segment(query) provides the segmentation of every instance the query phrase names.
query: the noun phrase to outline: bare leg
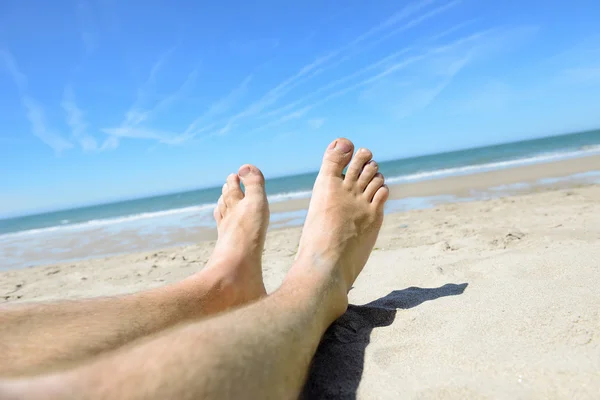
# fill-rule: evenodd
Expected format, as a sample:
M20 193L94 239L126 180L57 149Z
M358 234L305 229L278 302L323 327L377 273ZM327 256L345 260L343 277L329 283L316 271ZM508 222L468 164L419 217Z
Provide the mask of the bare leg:
M368 259L383 219L383 206L389 194L374 163L363 167L370 158L369 151L358 152L344 180L340 174L352 155L352 144L346 140L338 139L336 147L327 150L322 168L316 183L308 217L303 234L301 253L280 289L272 295L242 308L202 321L175 328L159 336L106 355L84 366L61 373L27 380L0 383L6 397L11 394L31 398L42 393L51 398L106 399L112 398L135 399L185 399L208 398L294 399L299 395L310 361L325 330L347 308L347 292Z
M217 221L219 238L206 268L196 274L176 284L125 296L41 304L6 306L0 308L0 376L28 374L48 368L55 368L120 346L137 338L151 334L181 322L226 310L258 299L266 295L262 280L261 258L269 216L263 177L259 170L252 166L242 166L238 174L229 175L214 215ZM246 195L240 189L240 176L245 185Z

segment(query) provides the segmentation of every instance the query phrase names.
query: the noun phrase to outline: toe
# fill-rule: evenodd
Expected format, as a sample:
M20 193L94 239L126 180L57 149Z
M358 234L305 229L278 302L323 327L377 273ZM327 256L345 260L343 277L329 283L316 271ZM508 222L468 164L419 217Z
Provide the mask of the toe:
M378 172L378 164L373 160L365 165L363 169L358 178L356 185L359 191L364 191L373 179Z
M217 223L218 224L220 223L223 217L221 214L221 213L218 206L214 208L213 212L213 216L215 220Z
M227 188L226 192L223 192L224 201L228 207L231 207L238 203L244 196L240 186L240 177L236 174L231 174L227 177L227 181L225 185Z
M226 216L227 206L226 204L223 196L221 196L218 201L217 207L222 217L224 217Z
M353 152L354 146L348 139L340 138L331 143L328 147L325 153L320 171L320 174L326 176L332 176L341 177L343 171L350 161Z
M389 189L386 185L382 185L376 192L373 199L372 203L379 211L383 211L383 208L385 203L389 197Z
M255 166L248 164L241 166L238 172L239 177L245 188L246 195L258 195L265 196L265 182L264 177L261 171Z
M373 199L376 193L384 184L384 176L380 173L376 173L365 189L364 194L368 201L371 202Z
M361 148L356 153L352 159L349 166L345 177L345 181L351 184L357 181L363 169L368 162L372 159L372 155L371 151L367 149Z

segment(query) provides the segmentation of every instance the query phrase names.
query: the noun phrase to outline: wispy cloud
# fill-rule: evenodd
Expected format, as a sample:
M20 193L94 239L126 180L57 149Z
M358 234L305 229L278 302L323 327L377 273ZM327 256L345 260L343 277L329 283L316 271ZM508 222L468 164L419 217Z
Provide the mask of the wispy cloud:
M423 50L419 54L414 54L390 64L388 58L389 56L345 77L340 78L321 88L315 90L303 100L314 97L317 99L280 117L262 125L250 132L255 133L280 125L285 122L305 116L309 111L334 99L338 98L358 89L373 85L402 70L431 59L433 57L456 52L466 45L471 44L489 35L490 31L482 31L456 40L451 43ZM447 74L454 76L457 72L465 66L468 59L463 56L464 60L449 64ZM373 69L379 71L371 76L364 77L360 80L353 79ZM457 68L455 72L451 74L451 68ZM293 105L298 105L302 101L295 101ZM339 85L349 81L348 85ZM281 108L290 109L289 105ZM320 92L328 92L324 96ZM333 91L329 89L338 88ZM436 92L441 92L442 88ZM374 68L376 66L382 68Z
M273 117L289 111L308 101L320 97L322 93L325 93L357 78L366 73L388 65L402 56L407 54L412 48L406 48L399 51L395 52L352 73L332 81L325 85L312 90L308 95L301 97L290 103L262 114L261 117L265 118Z
M73 147L71 143L55 131L48 127L43 107L32 97L27 92L27 78L25 74L20 71L16 60L12 54L6 49L0 49L0 60L4 66L4 68L8 73L16 84L21 102L26 111L26 116L31 125L32 133L50 147L58 154Z
M399 27L388 32L375 40L372 44L373 45L379 44L381 42L408 30L417 26L428 20L453 8L461 4L463 0L454 0L433 9L412 19L405 24ZM425 6L426 5L432 2L426 2ZM421 9L422 7L417 8Z
M78 106L75 99L75 95L72 87L70 85L65 88L61 105L66 114L67 123L72 131L72 135L80 144L84 151L94 151L98 150L98 145L96 139L87 133L88 124L85 121L84 113L82 111Z
M249 85L253 78L253 76L249 75L236 87L229 93L212 104L204 114L194 120L187 128L183 134L187 137L191 137L197 134L212 128L216 126L216 124L211 125L208 127L205 126L203 130L198 130L198 127L203 123L213 117L221 115L228 111L247 93Z
M469 26L478 21L477 17L472 19L466 20L452 26L447 29L436 34L431 37L430 38L431 41L435 41L448 36L452 35L452 34L461 30L468 26Z
M219 132L224 133L228 131L233 127L235 123L245 118L252 117L260 114L268 107L273 105L285 95L300 84L340 64L340 61L335 59L340 55L352 49L369 38L386 29L404 20L433 2L433 0L424 0L405 7L381 23L362 34L343 46L315 59L314 61L301 67L299 71L286 79L268 91L258 100L239 113L230 118ZM347 60L351 57L345 57L342 62Z
M235 88L228 94L211 105L208 110L206 114L207 117L211 116L217 116L222 114L230 110L241 98L243 96L247 93L249 85L253 79L253 75L249 75Z
M130 108L125 114L125 119L122 125L125 126L135 126L147 119L150 114L150 110L148 109L146 104L150 101L151 94L154 92L157 79L160 72L169 58L175 51L177 47L173 47L160 55L159 57L151 67L148 77L144 83L137 89L136 97Z
M26 75L21 72L12 54L8 50L4 49L0 49L0 58L2 61L6 70L11 77L14 81L20 91L24 91L27 84L27 80Z
M144 83L138 88L135 101L132 105L125 113L124 119L120 126L116 127L109 127L101 129L102 132L115 138L110 144L114 143L118 143L118 138L144 139L155 140L161 143L172 144L177 144L182 142L187 139L187 135L179 133L170 133L143 126L158 116L161 112L166 110L181 100L184 95L195 85L199 72L195 69L190 72L183 83L177 89L156 101L155 88L159 75L169 59L177 47L173 47L161 55L151 67L148 77Z
M95 27L95 21L90 2L87 0L77 0L77 20L80 32L81 40L87 53L92 53L97 48L99 41L99 37Z
M218 132L219 134L223 134L227 132L240 120L260 114L262 112L269 106L276 103L289 89L289 87L302 77L322 64L328 61L335 54L331 53L319 58L309 64L304 66L295 74L268 91L257 101L253 103L242 111L234 115L227 120L226 120L225 124ZM209 128L205 127L202 129L198 130L191 135L194 136L201 132L208 130ZM217 125L219 123L213 123L211 126Z
M119 142L120 142L118 137L110 136L106 138L102 145L101 145L99 150L102 151L107 150L111 150L115 149L119 146Z
M440 95L452 82L454 78L469 62L469 58L465 57L456 61L448 66L448 68L441 82L429 87L419 87L413 90L407 91L405 95L392 105L393 115L397 118L404 118L424 109L434 102Z
M558 81L565 84L596 84L600 83L600 35L587 37L587 38L562 52L555 55L543 63L542 67L549 70L555 69L559 71Z
M26 115L31 124L33 134L43 141L46 144L55 150L58 154L73 147L71 143L55 132L50 129L47 125L43 108L33 99L26 95L22 97L22 102L26 110Z
M148 92L144 91L138 94L138 98L130 110L126 112L125 119L123 123L123 127L134 127L153 118L159 113L179 101L184 94L195 84L198 75L197 70L193 70L188 75L185 81L173 92L163 97L162 99L147 107L142 107L141 104L148 102L147 98L149 94Z
M95 137L88 133L89 126L85 119L85 114L79 107L76 101L73 87L69 85L64 89L63 98L61 102L61 106L65 112L67 125L71 128L73 139L77 141L83 150L88 152L99 151L112 150L117 148L119 144L119 138L107 137L100 145Z
M289 111L302 104L313 99L321 97L321 94L341 86L346 83L351 82L368 72L383 68L387 68L386 72L375 77L373 81L380 80L390 73L393 73L427 57L428 53L422 57L400 60L403 56L420 49L410 46L403 49L396 51L349 74L340 78L333 80L327 84L316 89L311 90L308 95L301 97L290 103L262 114L261 117L266 118L273 117ZM436 49L431 50L431 54L447 51L466 43L475 41L491 33L489 29L459 39L448 45L441 46ZM465 25L461 23L443 32L443 34L436 34L425 41L425 43L432 42ZM347 91L342 91L341 94L347 93ZM366 85L373 82L365 82ZM335 95L331 98L339 97ZM420 18L421 22L424 19Z
M269 90L256 101L224 122L222 128L216 130L219 135L230 131L238 124L245 120L252 118L272 118L276 115L280 115L279 122L272 121L263 125L270 126L302 116L312 109L312 105L305 105L298 109L293 109L307 99L301 98L284 105L278 105L281 99L297 87L330 70L358 56L367 49L395 36L424 22L460 4L461 0L456 0L432 9L426 9L436 2L432 0L422 0L406 6L375 26L338 48L329 52L300 68L298 72L284 80ZM372 65L355 72L345 79L350 80L371 69L376 68L380 65ZM389 62L407 51L406 49L380 60L381 63ZM313 96L315 91L322 92L327 91L330 87L340 84L339 82L332 82L324 87L318 88L307 97ZM342 94L335 94L326 98L330 99ZM200 131L210 130L203 126ZM208 126L220 124L214 122Z
M395 26L435 2L435 0L424 0L409 4L392 15L382 22L356 38L338 50L338 52L344 51L354 46L379 33ZM409 22L410 25L413 22L422 18L418 17Z
M243 131L247 134L253 134L285 124L284 130L291 127L290 121L301 120L313 129L319 129L326 119L311 117L311 113L328 102L377 85L384 87L387 81L404 72L412 98L395 99L395 115L402 117L428 106L436 101L462 70L479 59L496 52L532 33L535 29L492 28L477 31L467 30L477 19L470 19L450 25L438 24L440 16L458 8L463 4L462 0L441 1L437 0L420 0L405 6L352 39L302 65L293 73L264 91L256 93L250 102L242 103L241 99L247 97L250 85L257 73L248 76L235 88L213 103L181 132L167 132L151 128L151 117L176 102L183 90L178 90L161 101L151 101L153 88L169 54L162 55L152 68L148 79L139 89L137 98L120 126L103 129L110 137L149 140L169 144L179 144L199 137L204 138ZM276 46L276 42L230 43L231 47ZM431 28L405 39L401 34L426 24ZM392 50L382 54L380 44L393 40L398 41L387 46ZM378 58L374 59L368 55L377 47Z
M177 139L179 135L175 132L168 132L152 129L129 127L120 127L116 128L105 128L101 130L112 137L117 139L121 138L138 139L153 140L165 144L176 144L181 143L181 139Z
M314 119L309 119L307 122L310 128L311 127L313 129L320 129L325 123L325 119L323 118L312 118Z

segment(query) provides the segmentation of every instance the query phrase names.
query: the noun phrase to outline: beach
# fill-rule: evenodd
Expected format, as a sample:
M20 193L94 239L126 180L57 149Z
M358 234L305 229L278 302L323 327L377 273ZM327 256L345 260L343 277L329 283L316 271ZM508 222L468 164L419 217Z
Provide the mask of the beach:
M413 399L509 398L597 398L600 385L600 157L593 156L428 181L391 186L392 197L381 233L369 262L351 290L349 311L330 328L317 352L305 391L306 398ZM27 302L124 294L181 280L204 267L213 246L214 231L202 227L202 240L195 244L26 268L12 269L0 272L0 302ZM268 233L263 265L265 284L269 293L277 289L295 258L301 227L281 227ZM278 203L273 208L287 212L303 210L304 199ZM428 201L405 212L406 198ZM194 235L187 229L180 235Z

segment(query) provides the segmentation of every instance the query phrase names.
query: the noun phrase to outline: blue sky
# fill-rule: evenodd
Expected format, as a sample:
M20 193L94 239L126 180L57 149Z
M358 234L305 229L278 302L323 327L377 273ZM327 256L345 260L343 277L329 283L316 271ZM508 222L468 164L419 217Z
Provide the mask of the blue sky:
M481 0L349 1L150 1L84 0L60 1L4 0L0 6L0 215L12 215L219 184L243 162L256 163L269 177L317 169L323 147L336 136L347 136L361 146L369 146L381 160L600 127L600 1L554 0L493 2Z

